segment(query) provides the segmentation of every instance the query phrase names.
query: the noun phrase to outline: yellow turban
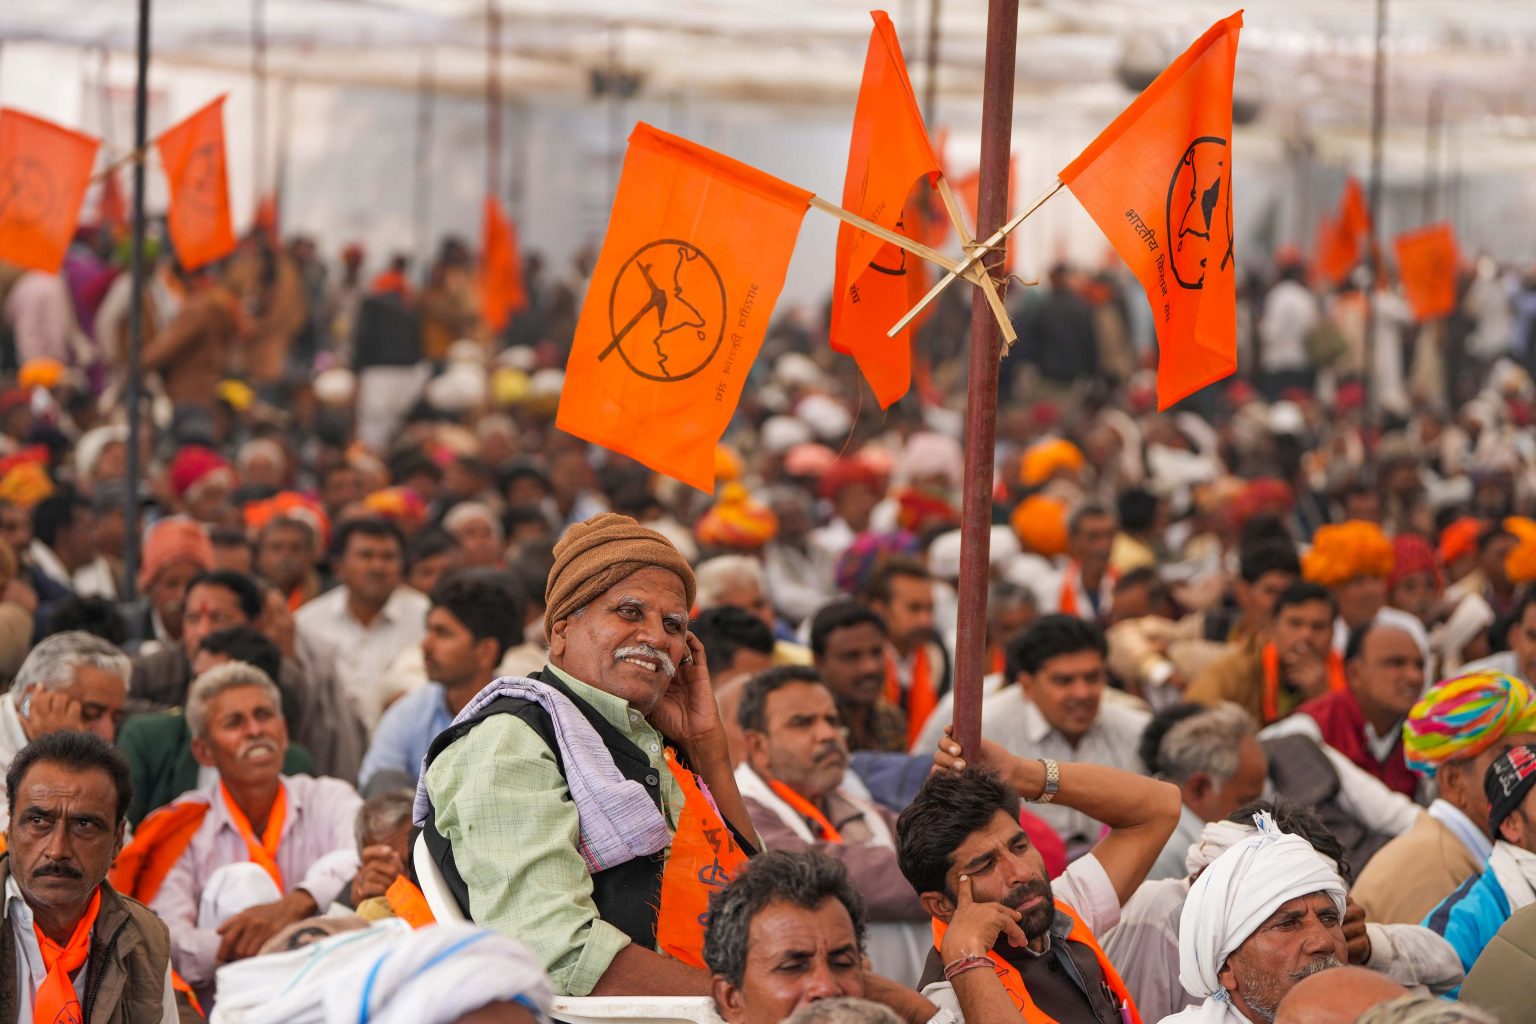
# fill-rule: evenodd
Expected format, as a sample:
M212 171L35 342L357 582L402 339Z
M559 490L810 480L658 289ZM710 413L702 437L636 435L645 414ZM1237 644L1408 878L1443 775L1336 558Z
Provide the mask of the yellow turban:
M744 551L756 550L771 541L777 534L778 525L776 517L772 510L752 499L745 487L738 483L730 483L722 487L716 504L700 519L695 528L695 536L704 545Z
M1334 587L1361 576L1390 577L1396 562L1392 544L1377 524L1359 520L1352 520L1339 524L1323 526L1314 535L1312 548L1304 557L1302 563L1304 578L1326 587Z
M1070 442L1059 439L1049 439L1037 442L1026 450L1022 458L1020 473L1021 483L1027 487L1039 487L1062 472L1076 472L1084 466L1085 459L1080 449Z

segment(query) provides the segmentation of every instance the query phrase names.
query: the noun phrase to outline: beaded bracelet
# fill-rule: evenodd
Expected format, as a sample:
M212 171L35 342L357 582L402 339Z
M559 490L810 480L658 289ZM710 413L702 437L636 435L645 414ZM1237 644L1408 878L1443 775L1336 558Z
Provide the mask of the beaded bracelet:
M987 956L977 955L969 955L958 958L943 967L943 973L946 980L951 981L957 976L970 970L985 966L990 968L991 962Z

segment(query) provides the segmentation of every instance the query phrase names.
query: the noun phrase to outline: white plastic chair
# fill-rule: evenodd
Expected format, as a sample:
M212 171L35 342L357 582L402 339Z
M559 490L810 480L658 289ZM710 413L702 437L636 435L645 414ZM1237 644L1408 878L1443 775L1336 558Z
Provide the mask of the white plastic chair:
M438 922L467 921L456 900L450 891L427 847L423 833L418 836L413 847L412 858L420 888L434 917Z

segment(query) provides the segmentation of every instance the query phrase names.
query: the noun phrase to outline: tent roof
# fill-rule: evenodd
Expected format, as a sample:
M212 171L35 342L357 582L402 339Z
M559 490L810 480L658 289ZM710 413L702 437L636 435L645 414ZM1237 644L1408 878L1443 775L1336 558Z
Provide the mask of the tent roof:
M868 0L495 0L502 19L503 83L510 95L546 92L591 95L593 71L617 66L638 74L645 95L680 99L738 100L765 105L848 104L856 91L869 29ZM475 95L484 89L486 5L482 0L264 0L269 72L277 77L416 89L428 67L437 90ZM1536 119L1536 77L1528 73L1536 45L1536 5L1524 0L1390 0L1389 91L1393 122L1422 122L1432 90L1442 94L1446 116L1474 134L1530 138ZM1231 12L1238 0L1036 0L1020 9L1018 114L1101 121L1122 108L1131 91L1116 80L1123 63L1158 68L1213 21ZM1364 132L1368 126L1374 5L1358 0L1253 0L1246 13L1238 87L1263 104L1262 121L1275 133ZM244 69L251 65L252 0L155 0L151 34L157 61L170 65ZM0 39L19 38L128 51L135 45L136 6L124 0L7 0L0 8ZM974 0L944 1L939 83L942 102L976 107L985 41L985 5ZM888 3L920 91L928 4L917 0Z

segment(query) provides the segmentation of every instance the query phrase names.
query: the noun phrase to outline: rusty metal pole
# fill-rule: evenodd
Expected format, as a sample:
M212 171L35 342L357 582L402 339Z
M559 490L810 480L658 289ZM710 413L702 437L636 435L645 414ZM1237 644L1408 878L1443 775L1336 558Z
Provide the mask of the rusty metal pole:
M986 671L985 632L1001 330L982 291L973 292L965 445L961 553L954 709L955 735L966 755L973 758L979 748L982 677ZM1005 222L1012 135L1018 0L990 0L984 73L977 238L987 238ZM995 279L1004 262L1003 251L994 251L985 258L984 265Z

